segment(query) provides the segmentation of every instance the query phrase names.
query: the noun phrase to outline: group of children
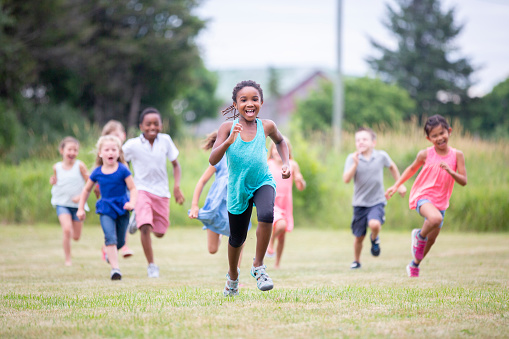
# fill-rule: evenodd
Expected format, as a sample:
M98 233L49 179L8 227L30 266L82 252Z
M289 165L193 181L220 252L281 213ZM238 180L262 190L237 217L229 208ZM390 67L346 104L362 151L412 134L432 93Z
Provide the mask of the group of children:
M276 255L275 268L279 268L285 241L285 234L293 229L292 186L302 191L307 185L292 154L289 144L272 121L258 118L263 102L263 92L259 84L251 80L238 83L232 91L233 104L223 111L224 115L231 114L232 121L224 122L217 131L207 137L204 149L211 149L209 165L197 183L188 217L200 220L207 231L209 253L217 253L222 235L228 236L228 269L223 295L228 296L238 295L241 252L249 230L253 204L257 211L256 249L250 273L256 280L258 289L265 291L273 289L273 282L266 270L264 257ZM170 136L161 132L161 115L155 108L147 108L141 113L139 126L142 134L122 144L125 139L125 131L120 123L115 122L118 130L110 129L102 134L97 143L96 167L89 177L85 164L76 159L80 146L76 139L68 137L63 140L59 148L63 160L54 166L54 174L49 181L52 185L52 203L56 208L63 232L63 243L66 265L71 265L70 239L78 240L87 208L86 202L93 188L99 197L96 208L105 237L105 256L111 267L111 280L120 280L122 276L119 269L118 252L125 245L130 211L136 210L134 226L130 231L140 230L142 247L148 263L148 277L159 278L159 268L155 263L150 236L163 237L169 225L169 186L166 165L168 160L172 163L174 179L173 195L178 204L183 204L184 197L180 189L181 169L177 158L179 153ZM419 276L419 264L432 246L440 230L454 182L465 185L467 180L463 153L447 145L452 130L442 116L433 116L426 122L425 131L433 146L420 152L414 162L400 175L397 167L386 152L375 150L376 136L372 129L362 128L355 133L356 152L349 155L346 161L343 179L347 183L354 178L354 188L352 230L355 237L353 269L361 268L360 255L364 238L369 226L372 254L377 257L381 252L379 235L385 219L384 208L389 198L397 191L404 197L406 189L403 183L414 175L420 167L424 166L410 192L410 207L426 218L423 227L412 232L412 252L415 258L406 268L410 277ZM383 186L383 167L388 167L396 183L385 192ZM199 209L199 199L205 185L215 173L215 180L209 191L203 207ZM267 135L272 141L269 152L266 147ZM126 163L131 162L134 179ZM127 247L122 254L132 252Z

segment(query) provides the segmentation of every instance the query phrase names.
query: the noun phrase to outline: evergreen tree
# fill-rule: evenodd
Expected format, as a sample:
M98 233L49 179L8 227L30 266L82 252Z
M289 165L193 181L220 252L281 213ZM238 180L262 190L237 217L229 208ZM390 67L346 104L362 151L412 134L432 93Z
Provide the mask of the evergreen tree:
M430 115L438 113L448 115L459 110L450 111L450 104L465 104L469 99L467 91L472 84L470 77L474 70L467 58L456 57L459 50L454 46L453 41L464 27L454 22L455 11L454 7L442 13L440 0L395 0L399 9L387 5L388 21L384 22L384 26L392 32L398 41L398 46L394 51L371 39L371 43L381 54L381 58L371 57L367 60L371 67L386 81L395 82L407 90L411 96L417 103L417 112L420 120L425 115Z

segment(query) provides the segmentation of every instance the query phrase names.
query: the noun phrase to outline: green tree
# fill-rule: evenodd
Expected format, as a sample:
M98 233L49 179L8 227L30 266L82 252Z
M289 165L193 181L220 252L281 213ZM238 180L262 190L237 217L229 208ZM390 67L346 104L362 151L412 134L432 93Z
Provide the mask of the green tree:
M391 126L410 116L415 111L415 103L404 89L396 85L385 83L379 79L373 79L366 77L360 78L349 78L344 81L345 93L345 104L344 113L345 127L353 129L363 126L373 126L383 124ZM299 102L297 106L296 115L302 123L302 130L327 130L331 127L333 99L333 84L325 80L318 89L310 93L309 97Z
M372 39L371 43L381 56L368 58L368 64L386 81L395 82L407 90L417 103L417 112L420 119L424 115L428 115L437 113L446 114L448 109L445 103L458 104L470 100L466 92L473 83L470 78L474 70L467 58L455 57L458 53L458 49L454 46L453 41L464 27L454 22L455 8L442 12L440 0L396 0L397 7L387 6L388 15L387 20L383 24L396 38L398 42L397 48L393 50Z

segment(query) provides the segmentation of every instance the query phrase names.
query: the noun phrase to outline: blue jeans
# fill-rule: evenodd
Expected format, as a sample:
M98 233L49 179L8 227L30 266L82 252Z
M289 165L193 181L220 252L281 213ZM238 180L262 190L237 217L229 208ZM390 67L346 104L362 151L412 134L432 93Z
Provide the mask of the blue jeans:
M114 219L108 215L102 214L100 216L101 227L102 227L105 237L105 246L116 245L118 249L122 248L125 244L125 238L128 224L129 220L129 212L125 213L125 214Z
M80 221L80 220L77 216L77 212L78 208L77 208L62 206L57 205L56 208L57 217L63 214L70 214L71 216L73 221Z

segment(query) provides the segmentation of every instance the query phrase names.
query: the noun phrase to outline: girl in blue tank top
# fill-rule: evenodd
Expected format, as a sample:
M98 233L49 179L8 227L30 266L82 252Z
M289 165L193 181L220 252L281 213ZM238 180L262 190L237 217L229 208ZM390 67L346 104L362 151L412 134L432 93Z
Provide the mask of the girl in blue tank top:
M275 189L275 183L267 164L267 150L265 144L265 140L268 135L274 142L283 161L282 172L282 177L286 179L290 177L290 168L288 148L286 142L273 121L269 120L261 120L257 118L263 102L263 92L259 84L253 81L249 80L238 83L233 90L233 104L224 110L223 114L233 113L234 122L226 122L221 125L209 159L210 165L216 165L226 153L229 174L227 198L227 205L230 228L230 234L228 252L229 267L226 284L223 293L226 297L238 295L239 272L237 268L241 251L246 238L253 205L256 205L258 218L256 252L250 274L257 280L257 287L264 292L273 288L273 282L266 272L263 261L271 235L274 209Z

